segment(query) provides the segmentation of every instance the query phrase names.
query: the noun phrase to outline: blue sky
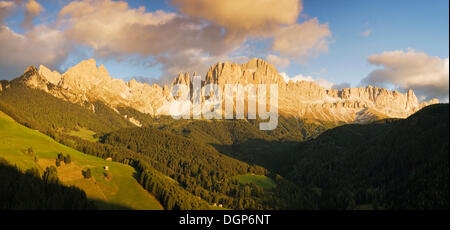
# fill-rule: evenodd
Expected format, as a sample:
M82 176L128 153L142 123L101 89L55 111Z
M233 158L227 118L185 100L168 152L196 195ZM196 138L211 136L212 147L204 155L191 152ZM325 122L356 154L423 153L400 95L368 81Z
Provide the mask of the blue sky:
M326 68L327 72L324 78L341 82L350 82L354 87L376 67L368 63L366 58L371 55L393 50L412 48L426 53L431 56L437 56L444 58L449 57L449 1L443 0L419 1L420 0L402 1L376 0L351 0L341 1L307 0L304 4L304 12L309 15L318 17L320 21L328 22L333 35L334 43L330 45L328 52L313 60L306 66L291 66L288 72L292 74L296 72L314 76L314 72L319 72L321 67ZM368 37L361 36L361 33L369 29L372 31Z
M280 72L285 72L292 77L299 74L316 78L320 78L335 84L348 83L353 87L364 85L361 80L368 77L374 69L387 68L391 64L380 59L380 66L369 63L367 59L372 55L401 50L405 52L411 49L418 53L425 53L430 59L435 56L445 61L449 56L449 1L443 0L420 1L416 0L347 0L343 1L327 0L304 0L301 4L303 8L297 18L296 22L288 22L292 24L299 25L316 18L320 26L327 24L330 35L326 37L327 41L327 51L321 51L300 60L296 57L286 56L274 49L271 45L278 35L271 35L259 37L251 33L240 43L228 51L221 54L220 62L228 58L232 61L255 57L266 58L270 53L290 61L288 65L276 65ZM148 53L130 52L115 56L116 52L112 52L100 57L93 46L78 43L71 45L71 49L67 51L67 55L63 56L64 60L49 62L50 66L62 71L84 59L91 58L96 58L98 64L104 64L109 71L111 76L128 80L133 77L157 80L161 78L171 78L175 67L170 71L167 63L162 63L156 54ZM37 0L44 10L33 18L34 26L43 25L53 28L58 20L58 15L62 8L68 5L70 1ZM168 14L173 13L180 16L196 17L168 0L157 1L129 0L127 9L135 9L145 5L147 13L162 10ZM19 5L4 21L5 25L18 34L25 34L26 30L21 24L24 19L25 7ZM368 80L383 79L380 84L393 88L405 90L407 86L416 87L421 90L420 86L405 84L394 79L388 79L378 76L373 76ZM229 31L235 28L220 23L216 18L204 14L202 19L211 24L216 24ZM203 61L206 56L213 60L216 56L208 54L209 50L205 48L200 55ZM39 60L32 60L30 64L38 64ZM4 74L0 77L7 79L12 77ZM203 64L215 62L209 59ZM147 46L158 45L157 41ZM178 54L177 58L182 62L182 57Z

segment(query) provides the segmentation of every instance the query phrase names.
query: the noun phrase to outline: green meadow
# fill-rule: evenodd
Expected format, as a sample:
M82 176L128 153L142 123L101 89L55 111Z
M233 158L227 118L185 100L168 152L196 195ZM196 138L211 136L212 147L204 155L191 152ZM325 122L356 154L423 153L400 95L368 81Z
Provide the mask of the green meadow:
M241 175L237 176L238 181L243 184L252 183L256 184L258 186L262 187L264 190L269 191L275 188L276 187L276 183L270 178L266 176L262 175L258 175L249 174L245 175Z
M159 210L163 208L158 201L150 194L141 187L135 178L135 171L132 167L116 162L109 161L89 155L83 153L63 145L55 141L51 138L35 130L30 129L17 123L7 115L0 111L0 157L5 159L11 164L15 165L24 171L33 167L38 168L42 175L46 167L54 165L58 153L62 153L65 157L68 153L71 157L73 163L67 164L61 163L57 170L59 179L66 185L74 185L84 190L88 198L94 200L100 209L125 209L148 210ZM77 134L95 141L89 130L79 130ZM82 172L90 167L93 176L89 179L85 179ZM27 154L28 147L33 149L34 155ZM106 178L105 173L109 173L112 177ZM104 169L107 165L108 170Z
M78 137L85 140L93 142L97 142L98 140L99 139L94 137L95 134L97 134L93 131L88 129L82 128L78 128L78 131L73 131L73 130L68 134L70 135Z

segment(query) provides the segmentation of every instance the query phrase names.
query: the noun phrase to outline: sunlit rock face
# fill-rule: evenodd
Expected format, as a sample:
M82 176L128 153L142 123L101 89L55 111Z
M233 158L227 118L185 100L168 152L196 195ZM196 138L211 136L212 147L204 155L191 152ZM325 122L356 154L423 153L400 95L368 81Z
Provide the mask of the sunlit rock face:
M224 84L278 84L279 99L278 106L280 114L289 115L319 121L327 121L353 123L356 122L366 122L386 117L404 118L410 115L426 105L438 103L437 99L419 104L417 98L412 90L405 93L401 93L397 91L390 91L383 88L369 86L357 88L348 88L340 90L330 89L326 89L316 83L309 81L286 82L278 72L274 66L260 59L254 59L245 64L223 63L219 63L211 67L206 75L204 84L213 83L217 84L223 87Z
M29 67L25 72L26 84L31 87L41 89L55 96L75 103L94 102L98 100L103 102L114 109L120 106L133 108L143 113L155 115L155 109L161 106L168 99L163 96L165 95L169 96L169 92L165 89L156 84L152 86L132 80L129 82L125 82L121 79L115 79L109 76L108 72L103 65L97 67L95 60L92 59L83 61L62 74L51 70L41 65L38 70L34 67Z
M319 122L363 123L386 117L405 118L427 105L438 103L437 99L420 103L412 90L402 93L372 86L356 88L346 88L341 90L327 89L311 81L292 81L286 82L273 65L261 59L252 59L248 63L240 64L225 62L212 65L201 81L201 87L210 84L216 84L223 90L226 84L240 84L244 86L248 84L278 84L278 114L297 117ZM132 80L128 82L110 77L108 72L102 64L98 68L95 59L89 59L81 62L62 74L51 70L41 65L38 70L33 66L26 69L22 78L29 87L41 89L57 97L75 103L85 104L99 100L114 109L118 107L129 107L153 116L164 115L170 115L170 104L174 99L171 94L171 86L178 84L185 84L191 91L191 99L193 94L193 77L198 74L194 73L191 77L188 73L180 73L174 80L170 86L150 85ZM139 127L141 123L134 118L130 117L131 121ZM206 97L201 97L203 101Z

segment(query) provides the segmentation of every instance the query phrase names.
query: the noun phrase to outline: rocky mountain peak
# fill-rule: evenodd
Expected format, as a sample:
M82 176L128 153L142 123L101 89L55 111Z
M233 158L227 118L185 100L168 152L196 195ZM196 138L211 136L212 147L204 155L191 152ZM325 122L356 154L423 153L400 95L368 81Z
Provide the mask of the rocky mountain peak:
M101 79L110 78L109 74L105 67L101 64L97 69L96 61L93 59L88 59L90 60L85 60L74 66L66 71L63 75L68 76L81 78L85 80L89 80L94 78L99 79Z
M217 84L221 86L225 84L240 84L244 85L249 84L275 84L284 81L274 66L261 59L255 58L244 64L239 64L227 62L222 63L218 63L210 67L206 75L205 80L206 84L211 83Z
M56 85L60 82L62 77L60 73L56 71L52 71L48 68L42 65L40 65L39 68L39 74L44 77L51 83L55 85Z
M217 84L223 89L224 84L277 84L279 96L278 104L279 114L303 118L318 121L354 123L364 122L387 117L394 117L405 118L426 105L437 103L437 99L420 103L412 90L403 93L372 86L356 88L346 88L341 90L327 89L311 81L292 81L286 82L273 65L261 59L253 59L244 64L239 64L227 62L218 63L210 67L201 86L211 83ZM151 86L145 83L138 82L134 79L128 82L118 79L111 78L103 64L98 67L94 58L80 62L62 75L56 71L52 71L44 66L40 66L38 71L33 65L27 68L22 78L28 86L41 89L57 97L76 103L94 102L99 99L114 109L119 106L126 106L151 115L170 115L168 109L173 98L170 94L170 87L165 85L162 87L156 84ZM192 77L187 73L180 73L170 85L179 84L189 85L192 90ZM48 87L51 83L55 87Z
M24 71L24 75L29 75L33 73L38 72L37 68L34 66L28 66Z
M262 59L256 58L254 58L252 59L246 63L241 65L244 69L259 69L270 70L278 73L275 67L271 64Z
M133 88L137 87L139 84L134 78L130 80L127 84L128 87Z
M38 69L34 66L28 66L25 70L23 75L16 80L18 80L23 83L30 87L34 88L38 88L48 92L48 81L41 75L39 73Z
M72 69L75 70L82 70L87 71L92 70L96 70L97 68L96 60L94 59L87 59L89 60L84 60L79 63L68 70Z
M174 86L172 85L178 84L182 84L191 86L192 85L192 81L190 76L189 73L179 73L179 74L173 81L171 85ZM195 72L194 75L192 76L195 76Z

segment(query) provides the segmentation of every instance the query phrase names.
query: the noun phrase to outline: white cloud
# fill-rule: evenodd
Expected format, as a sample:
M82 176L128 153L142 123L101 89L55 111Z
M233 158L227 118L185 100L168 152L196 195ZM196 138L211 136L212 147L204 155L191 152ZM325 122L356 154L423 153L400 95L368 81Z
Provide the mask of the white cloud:
M29 0L25 5L25 10L24 19L22 25L23 28L27 30L31 30L34 26L33 22L34 18L40 14L44 9L37 1L33 0Z
M305 62L308 58L315 57L320 53L328 51L328 47L331 42L331 32L327 23L320 24L317 17L303 23L290 25L279 29L274 37L272 47L273 50L278 52L282 55L295 59L301 62Z
M42 25L36 27L32 30L22 35L13 31L8 27L0 24L0 42L1 46L0 59L0 74L2 74L1 78L8 79L15 77L23 71L26 66L42 64L54 68L65 60L71 48L64 35L61 31L52 29Z
M327 23L320 24L316 17L300 24L296 22L302 10L302 0L265 0L257 4L250 0L211 1L207 0L174 0L170 1L178 9L177 13L162 11L148 11L145 7L131 8L126 1L98 0L83 0L70 2L62 8L56 20L51 22L45 20L44 24L36 25L34 19L40 16L45 9L35 0L16 0L26 13L22 25L26 32L18 33L3 24L3 19L10 15L11 10L16 4L12 1L0 1L0 27L1 50L13 50L23 55L13 55L8 59L5 51L0 55L2 79L13 71L17 73L23 72L22 65L43 64L53 67L65 61L68 53L76 52L72 47L81 47L89 53L93 52L93 58L112 58L119 60L139 59L148 61L149 66L161 66L163 75L173 75L177 71L190 71L195 68L198 73L206 69L208 65L218 61L228 61L248 59L247 56L253 56L262 50L273 53L267 56L268 61L282 68L288 66L294 58L303 62L307 59L327 50L331 34ZM262 41L273 41L272 47L255 47L260 50L244 49L251 41ZM45 28L38 32L38 28ZM16 76L7 76L8 79Z
M260 33L269 30L279 25L286 25L295 23L302 9L302 0L268 0L260 1L256 4L254 0L224 0L220 1L202 0L172 0L171 2L183 13L190 16L202 18L212 22L225 28L233 35L237 33Z
M350 83L345 83L347 82L341 83L334 83L321 78L314 78L311 76L305 76L301 74L296 75L293 77L291 77L284 72L280 73L280 74L287 84L289 81L293 81L294 83L300 81L304 81L313 82L327 89L331 89L331 88L339 90L341 90L345 88L349 88L351 87Z
M423 52L418 52L412 49L408 49L407 51L399 50L385 52L369 56L368 59L369 63L379 66L384 68L372 71L362 82L366 84L382 85L385 84L392 84L403 90L413 89L418 96L424 96L428 100L435 97L441 99L448 99L449 91L449 58L432 57Z
M0 8L7 8L12 7L16 4L12 1L0 1Z
M284 68L290 65L290 60L287 58L283 58L276 55L270 54L266 56L266 60L270 63L274 65L278 68Z
M129 9L127 2L120 1L116 2L110 0L98 1L93 1L85 0L83 1L71 2L62 9L59 14L60 18L60 23L66 27L65 33L75 42L87 45L94 49L96 55L101 56L147 52L157 51L159 47L164 47L168 42L162 43L162 39L156 33L160 26L175 18L175 14L161 11L151 12L146 12L144 7L136 9ZM174 37L165 37L166 41L170 41Z
M15 2L11 1L0 1L0 79L11 79L19 76L27 66L42 64L56 69L66 58L71 49L71 45L67 40L63 32L45 25L34 26L32 20L44 10L42 6L34 0L31 0L24 4L19 1ZM3 24L3 19L11 15L13 9L21 6L25 8L24 22L21 24L26 27L26 32L22 33L18 33L14 31L9 27Z
M4 18L5 18L11 14L11 12L15 6L15 3L12 1L0 1L0 23L2 23Z
M27 4L25 5L26 7L27 12L33 15L39 15L44 9L37 1L33 0L29 0Z
M287 84L290 81L296 82L301 81L315 82L317 84L327 89L328 89L332 88L334 84L333 83L321 78L315 79L313 77L309 76L305 76L301 74L295 75L294 77L290 77L284 72L280 73L280 74L284 79Z

